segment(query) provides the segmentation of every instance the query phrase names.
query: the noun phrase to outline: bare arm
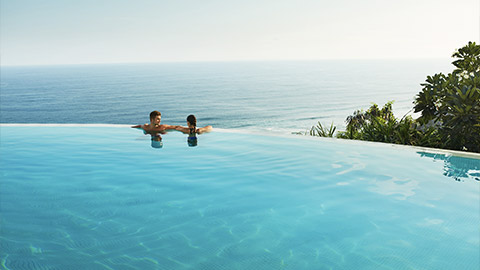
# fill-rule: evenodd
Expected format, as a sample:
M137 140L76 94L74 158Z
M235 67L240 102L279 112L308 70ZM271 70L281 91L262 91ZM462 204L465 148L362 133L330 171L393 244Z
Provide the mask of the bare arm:
M209 132L214 128L210 125L204 127L196 129L196 133L198 134L207 133L205 132ZM174 129L183 133L188 134L190 133L190 128L181 126L176 126L178 127Z
M200 134L208 132L209 132L214 128L210 125L200 128L197 129L197 133Z
M176 130L186 134L188 134L190 130L189 129L188 127L177 126L175 129Z
M131 126L131 128L142 128L142 125L134 125L136 126Z
M162 130L176 130L177 126L178 127L180 126L168 125L162 125L160 126Z

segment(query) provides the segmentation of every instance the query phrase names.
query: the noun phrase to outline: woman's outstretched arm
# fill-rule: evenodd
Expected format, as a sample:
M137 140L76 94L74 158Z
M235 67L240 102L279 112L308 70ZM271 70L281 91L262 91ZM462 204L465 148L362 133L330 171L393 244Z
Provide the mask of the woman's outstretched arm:
M197 133L200 134L208 132L209 132L214 128L210 125L207 125L207 126L200 128L197 129Z

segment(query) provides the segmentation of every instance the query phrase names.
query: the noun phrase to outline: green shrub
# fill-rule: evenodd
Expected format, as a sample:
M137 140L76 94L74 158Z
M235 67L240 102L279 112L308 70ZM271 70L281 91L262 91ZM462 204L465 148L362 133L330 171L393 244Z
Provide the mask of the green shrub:
M445 75L441 73L432 76L428 76L425 82L420 85L424 88L416 95L413 111L421 114L418 119L414 119L410 116L404 116L400 121L394 117L392 110L393 101L388 102L380 109L377 104L373 104L367 111L357 110L351 115L346 118L346 130L337 133L335 137L342 138L383 142L470 151L480 153L480 46L470 41L465 47L461 48L452 55L456 60L451 63L456 67L452 73ZM310 129L307 135L326 137L332 137L336 129L333 123L328 130L319 123Z

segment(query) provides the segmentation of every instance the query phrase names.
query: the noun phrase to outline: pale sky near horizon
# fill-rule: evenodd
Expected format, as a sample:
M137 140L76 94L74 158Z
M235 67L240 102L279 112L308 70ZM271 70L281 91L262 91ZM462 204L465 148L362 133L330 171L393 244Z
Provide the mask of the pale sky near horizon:
M349 59L433 58L449 58L454 50L472 41L479 43L480 35L480 0L281 0L94 0L0 0L0 62L2 66L15 65L34 65L197 61L292 60Z

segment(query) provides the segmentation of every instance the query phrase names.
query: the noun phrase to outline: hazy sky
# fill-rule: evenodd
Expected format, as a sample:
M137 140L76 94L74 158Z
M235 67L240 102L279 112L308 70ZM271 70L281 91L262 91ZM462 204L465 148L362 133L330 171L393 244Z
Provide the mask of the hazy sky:
M0 51L2 65L109 63L143 62L202 61L258 60L391 58L449 58L456 48L462 47L469 41L479 42L480 30L480 0L168 0L1 0Z

